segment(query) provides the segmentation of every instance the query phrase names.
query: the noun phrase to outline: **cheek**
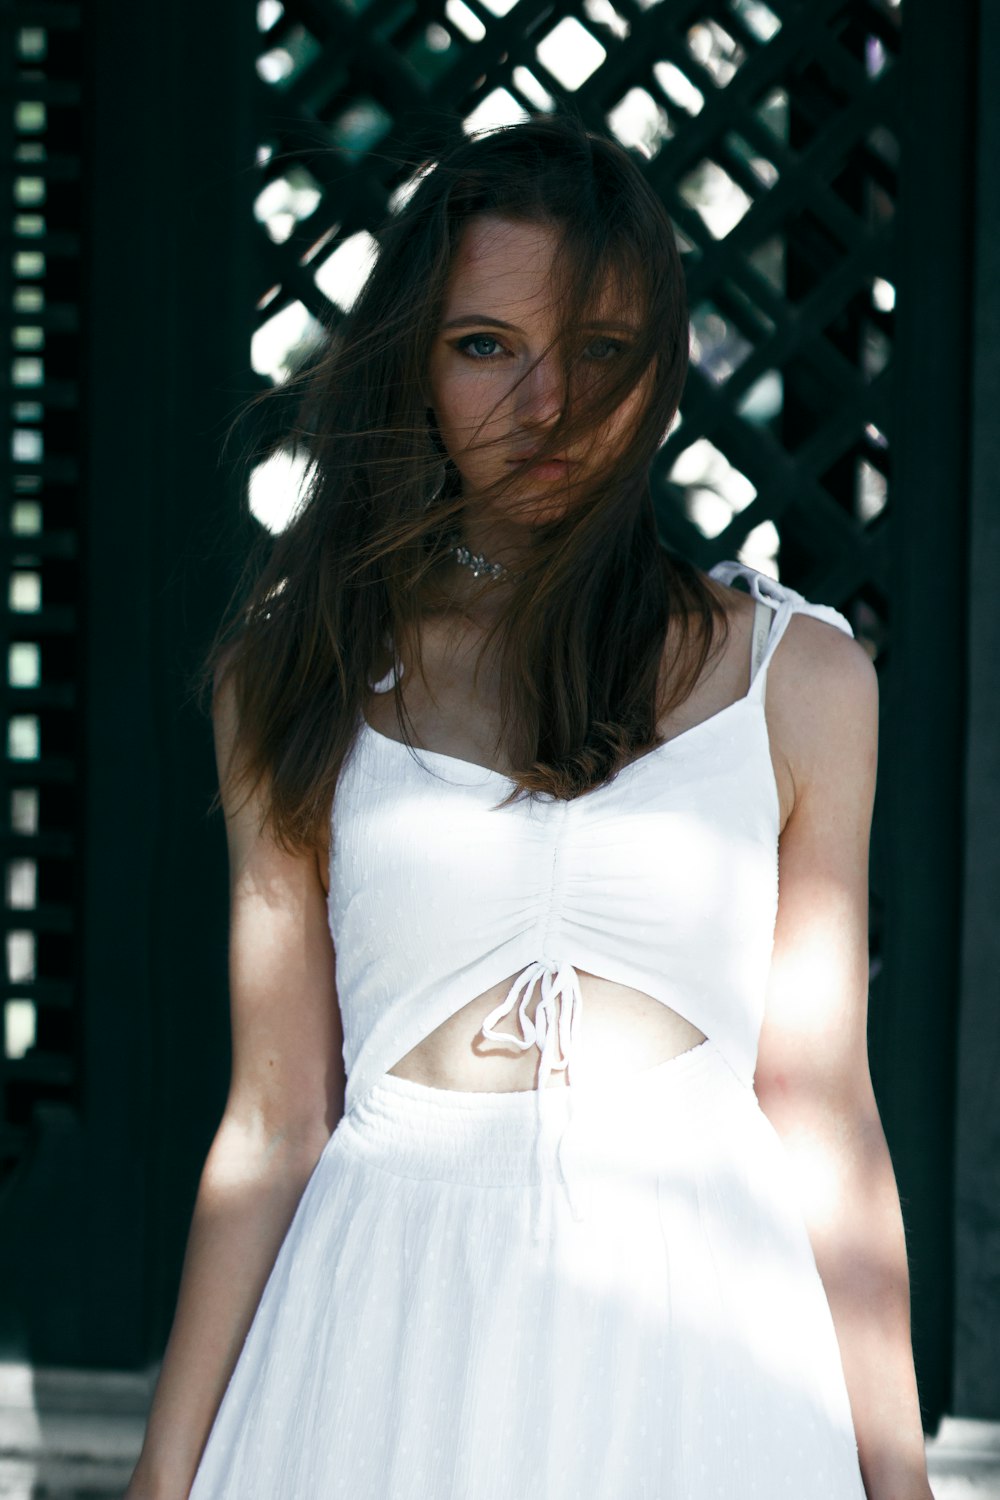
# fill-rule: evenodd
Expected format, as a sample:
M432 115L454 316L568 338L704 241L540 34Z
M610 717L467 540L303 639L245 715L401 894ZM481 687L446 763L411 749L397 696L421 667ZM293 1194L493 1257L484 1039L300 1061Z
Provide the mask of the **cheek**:
M639 421L650 394L650 385L648 381L632 392L623 404L609 418L606 431L609 438L613 438L631 431Z
M485 434L495 423L503 421L505 407L503 386L494 373L474 370L467 372L448 372L432 385L435 410L442 435L448 432L460 444L481 429Z

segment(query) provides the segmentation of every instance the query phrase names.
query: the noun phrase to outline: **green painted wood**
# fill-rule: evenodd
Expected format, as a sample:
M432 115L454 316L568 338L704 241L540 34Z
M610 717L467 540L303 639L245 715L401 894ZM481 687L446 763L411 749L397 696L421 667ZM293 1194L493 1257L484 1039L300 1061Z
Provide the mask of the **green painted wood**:
M970 326L973 311L969 281L975 38L970 11L958 6L944 29L938 17L918 7L907 14L903 48L901 189L895 254L899 312L893 407L895 431L892 534L889 566L890 618L878 802L885 932L883 961L872 1025L873 1071L898 1180L910 1255L914 1345L925 1420L931 1427L950 1406L953 1338L952 1217L956 1025L960 983L959 935L962 846L962 771L965 740L968 438Z
M97 0L75 57L83 99L83 180L76 227L84 266L79 354L76 506L81 540L77 570L80 737L70 745L78 793L73 908L77 950L76 1092L69 1118L37 1117L10 1195L15 1232L0 1243L0 1258L15 1278L0 1289L0 1322L10 1350L39 1363L135 1368L162 1352L197 1177L223 1102L227 1070L227 885L224 829L206 810L216 785L210 726L188 699L189 680L233 583L235 560L247 543L237 523L242 477L220 452L233 409L255 389L248 354L253 312L247 235L252 222L253 146L249 103L255 38L253 8L233 0L207 8L195 27L167 24L154 8Z
M972 386L969 410L969 500L967 623L968 637L968 738L965 765L962 980L960 994L956 1179L956 1231L955 1410L978 1418L1000 1420L1000 1093L1000 926L997 897L1000 886L1000 647L1000 422L1000 284L997 273L1000 232L1000 113L996 106L995 82L1000 73L1000 12L995 5L981 8L977 49L978 95L972 343Z

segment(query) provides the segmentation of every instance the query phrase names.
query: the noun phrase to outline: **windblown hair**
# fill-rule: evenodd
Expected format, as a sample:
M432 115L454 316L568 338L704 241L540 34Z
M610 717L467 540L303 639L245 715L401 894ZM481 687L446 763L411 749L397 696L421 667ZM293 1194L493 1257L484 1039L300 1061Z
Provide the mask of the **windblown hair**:
M541 458L583 444L643 382L646 393L626 442L603 454L558 516L532 525L530 554L487 641L499 641L501 739L513 772L513 797L539 792L570 800L610 780L626 763L660 743L657 720L688 697L727 622L723 608L692 564L663 546L658 536L649 482L650 465L676 413L687 373L689 332L683 271L669 217L628 151L565 115L538 117L465 140L436 161L422 163L409 196L378 232L375 264L348 317L328 332L319 355L299 378L303 389L294 421L275 447L306 459L301 501L285 530L270 538L263 566L252 556L200 672L202 692L231 677L238 725L239 779L251 792L264 784L271 834L285 850L326 848L336 779L358 729L372 681L396 655L420 662L419 624L441 604L437 583L465 511L461 485L426 402L426 380L456 249L469 219L484 213L556 229L551 293L558 311L557 358L568 396L539 449ZM638 331L611 360L583 360L585 326L599 318L600 293L610 286ZM679 652L667 702L659 696L661 661L670 617L676 613L696 650ZM394 694L401 739L414 744L400 683ZM514 477L498 481L483 499L502 495Z

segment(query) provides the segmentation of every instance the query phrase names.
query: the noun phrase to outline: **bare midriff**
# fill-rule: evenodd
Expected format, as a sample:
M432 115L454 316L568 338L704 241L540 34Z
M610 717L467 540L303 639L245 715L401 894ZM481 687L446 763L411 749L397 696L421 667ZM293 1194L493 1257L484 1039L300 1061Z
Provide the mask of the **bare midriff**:
M574 1042L574 1055L592 1083L610 1082L676 1057L705 1040L705 1034L674 1010L644 992L577 970L583 1001L578 1040ZM479 1034L488 1014L506 998L515 975L510 977L461 1007L388 1070L390 1074L432 1087L473 1092L501 1092L535 1089L541 1053L535 1044L521 1051ZM490 1030L520 1036L517 1008ZM547 1086L566 1087L566 1069L554 1070ZM540 997L537 989L525 1009L532 1020ZM572 1059L569 1082L573 1082Z

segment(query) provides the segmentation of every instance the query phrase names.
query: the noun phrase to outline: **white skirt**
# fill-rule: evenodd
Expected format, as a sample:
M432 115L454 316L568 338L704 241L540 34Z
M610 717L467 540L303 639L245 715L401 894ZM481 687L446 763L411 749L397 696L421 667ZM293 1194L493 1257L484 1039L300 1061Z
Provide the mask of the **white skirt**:
M203 1454L189 1500L751 1500L864 1500L853 1425L834 1326L780 1140L748 1090L710 1041L576 1103L562 1158L585 1191L582 1221L556 1204L548 1236L534 1238L536 1092L446 1092L387 1074L337 1126L305 1190L273 1269ZM553 1088L564 1111L570 1088Z

